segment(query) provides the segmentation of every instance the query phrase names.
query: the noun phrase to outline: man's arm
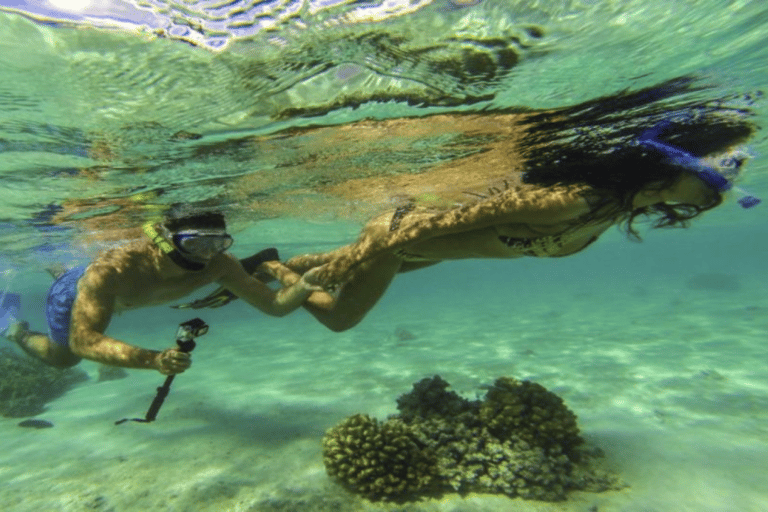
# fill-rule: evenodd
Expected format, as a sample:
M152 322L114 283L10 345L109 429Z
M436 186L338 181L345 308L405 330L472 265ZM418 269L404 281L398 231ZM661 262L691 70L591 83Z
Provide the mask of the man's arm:
M312 294L321 290L314 280L315 270L308 272L304 276L295 275L279 279L284 286L279 290L275 292L262 282L246 272L237 259L230 255L223 255L225 259L223 262L224 272L217 282L256 308L272 316L282 317L300 307ZM293 276L299 278L294 280Z
M182 372L190 366L191 362L188 354L172 349L161 351L149 350L131 345L103 334L113 315L116 298L113 291L116 287L114 271L97 266L93 266L87 270L78 283L78 293L72 309L70 332L70 348L75 355L105 364L115 366L144 369L153 369L168 375Z

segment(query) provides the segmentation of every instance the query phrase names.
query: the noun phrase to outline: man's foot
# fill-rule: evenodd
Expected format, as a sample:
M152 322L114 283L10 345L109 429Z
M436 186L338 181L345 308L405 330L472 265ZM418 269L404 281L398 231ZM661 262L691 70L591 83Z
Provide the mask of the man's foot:
M26 335L29 331L29 326L28 322L22 321L17 321L10 324L10 325L5 333L5 337L11 341L17 343L21 343Z

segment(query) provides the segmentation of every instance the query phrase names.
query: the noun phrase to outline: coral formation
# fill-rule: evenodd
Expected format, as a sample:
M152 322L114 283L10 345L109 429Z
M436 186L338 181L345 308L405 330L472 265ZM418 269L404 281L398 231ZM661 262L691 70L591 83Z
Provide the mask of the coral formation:
M382 424L366 415L359 414L350 417L329 431L324 438L323 443L324 462L330 476L334 477L355 491L372 499L394 496L406 496L426 489L433 477L434 464L428 450L417 444L410 429L399 419L390 419Z
M427 419L433 417L449 417L458 415L465 412L475 412L478 405L463 398L453 391L446 391L450 384L437 375L432 378L426 378L414 384L412 392L402 395L397 400L397 407L403 420L410 423L415 419Z
M395 328L395 337L398 342L404 342L413 340L417 338L412 332L407 329L402 327Z
M480 409L480 419L486 427L496 438L505 439L515 436L533 446L539 446L548 452L552 450L561 451L571 458L577 456L576 448L584 441L580 437L575 414L566 407L562 399L539 384L527 381L519 381L506 377L498 378L488 391Z
M569 489L600 491L622 487L617 478L595 467L594 461L596 453L583 447L575 416L558 397L539 384L502 377L493 384L482 401L470 401L447 389L450 385L438 376L416 382L412 391L397 399L399 413L381 424L366 415L352 416L328 432L323 443L325 464L328 474L354 491L373 499L404 500L415 495L441 491L502 493L510 496L551 501L564 499ZM414 461L409 478L403 468L410 466L397 463L405 460Z
M59 369L51 367L41 362L19 354L9 347L0 347L0 415L7 417L22 417L36 415L43 411L46 403L60 396L76 384L87 379L87 375L80 369Z

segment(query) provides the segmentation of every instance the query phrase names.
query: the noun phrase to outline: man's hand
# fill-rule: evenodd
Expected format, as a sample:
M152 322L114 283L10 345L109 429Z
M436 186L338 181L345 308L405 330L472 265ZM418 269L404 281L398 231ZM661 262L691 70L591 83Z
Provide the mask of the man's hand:
M159 353L156 359L156 369L161 373L165 375L172 375L184 372L187 369L191 366L191 358L189 353L183 352L176 348L170 348Z

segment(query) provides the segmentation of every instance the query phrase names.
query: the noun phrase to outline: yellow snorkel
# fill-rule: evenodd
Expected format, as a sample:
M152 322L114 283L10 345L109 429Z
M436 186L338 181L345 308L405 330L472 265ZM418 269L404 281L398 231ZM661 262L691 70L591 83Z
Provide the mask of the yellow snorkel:
M146 236L177 265L185 270L196 271L202 270L205 266L204 264L191 261L183 257L176 247L165 238L155 227L155 222L148 222L141 227Z
M171 243L166 240L157 230L155 227L155 223L149 222L143 225L143 231L153 243L165 253L168 254L175 250L176 250Z

